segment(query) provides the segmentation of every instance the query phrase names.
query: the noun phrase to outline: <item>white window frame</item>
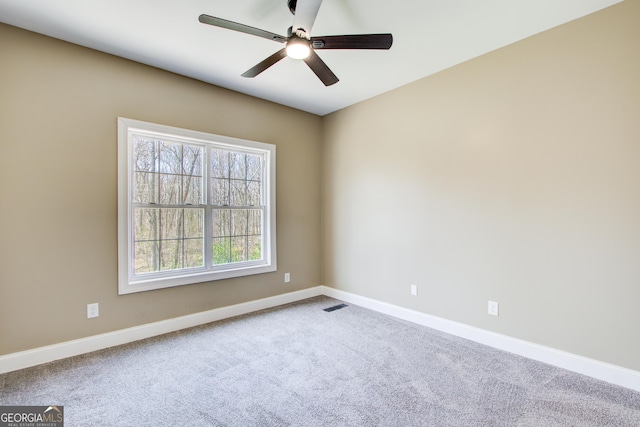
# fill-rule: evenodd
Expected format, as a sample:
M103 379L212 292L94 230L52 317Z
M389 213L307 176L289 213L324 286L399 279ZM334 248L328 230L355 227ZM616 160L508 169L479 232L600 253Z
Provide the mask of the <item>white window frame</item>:
M271 144L229 137L119 117L118 122L118 290L120 295L171 287L277 271L276 236L276 146ZM264 160L263 191L264 214L262 232L263 259L259 261L249 261L212 266L206 261L204 267L166 271L139 275L134 274L133 187L133 135L165 138L169 140L195 145L261 154ZM214 208L210 201L208 159L205 154L203 173L203 187L205 212ZM204 233L205 257L211 253L210 247L213 240L211 214L205 213L205 222Z

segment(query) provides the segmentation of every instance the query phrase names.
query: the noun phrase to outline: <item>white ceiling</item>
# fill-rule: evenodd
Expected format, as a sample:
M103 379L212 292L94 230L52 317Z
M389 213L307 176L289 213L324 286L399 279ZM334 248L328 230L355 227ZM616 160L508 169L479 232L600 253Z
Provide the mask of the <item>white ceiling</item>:
M253 79L240 77L241 73L282 48L281 44L261 38L199 23L198 16L204 13L284 35L294 19L283 0L0 0L0 21L12 25L150 65L216 85L320 115L324 115L427 76L493 50L617 3L622 0L324 0L313 28L312 36L366 33L393 33L394 43L390 51L338 50L321 50L318 54L340 79L339 83L326 88L302 61L286 58Z

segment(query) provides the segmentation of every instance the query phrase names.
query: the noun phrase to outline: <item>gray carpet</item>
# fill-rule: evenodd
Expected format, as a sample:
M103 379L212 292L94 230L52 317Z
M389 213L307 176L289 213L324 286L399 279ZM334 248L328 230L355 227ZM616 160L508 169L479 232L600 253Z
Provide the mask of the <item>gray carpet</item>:
M448 335L352 305L329 313L321 310L340 303L332 298L318 297L301 302L7 374L0 375L0 405L64 405L67 426L453 426L640 426L640 394L632 391Z

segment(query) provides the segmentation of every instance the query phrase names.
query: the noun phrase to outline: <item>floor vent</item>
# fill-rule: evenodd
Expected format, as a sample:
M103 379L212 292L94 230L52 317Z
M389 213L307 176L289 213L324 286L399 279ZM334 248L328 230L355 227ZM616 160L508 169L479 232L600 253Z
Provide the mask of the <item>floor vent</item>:
M328 312L330 312L341 309L348 306L347 304L340 304L338 305L323 309L323 311Z

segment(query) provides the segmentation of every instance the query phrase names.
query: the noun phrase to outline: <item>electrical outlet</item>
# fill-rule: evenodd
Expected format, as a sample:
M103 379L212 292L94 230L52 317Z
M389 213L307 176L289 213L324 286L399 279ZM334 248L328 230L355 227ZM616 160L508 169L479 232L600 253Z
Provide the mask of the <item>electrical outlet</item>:
M285 273L284 276L284 282L286 283L290 283L291 280L290 273Z
M499 314L499 307L498 302L490 301L488 301L488 313L489 315L498 316Z
M99 304L97 303L93 303L91 304L87 304L87 319L99 317Z
M412 296L417 296L418 294L418 290L417 285L411 283L410 292Z

